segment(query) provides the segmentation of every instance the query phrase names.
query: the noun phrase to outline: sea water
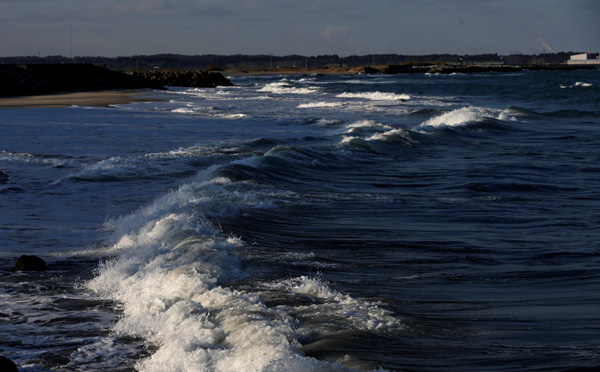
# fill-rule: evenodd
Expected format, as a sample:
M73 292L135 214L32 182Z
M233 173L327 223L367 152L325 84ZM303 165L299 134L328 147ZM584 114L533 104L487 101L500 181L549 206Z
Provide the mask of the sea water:
M145 93L156 101L106 107L7 109L0 112L0 353L15 361L22 371L334 371L365 370L412 371L559 371L600 365L600 70L434 75L232 76L234 87L210 89L172 89ZM36 254L47 261L48 271L40 273L9 272L20 254Z

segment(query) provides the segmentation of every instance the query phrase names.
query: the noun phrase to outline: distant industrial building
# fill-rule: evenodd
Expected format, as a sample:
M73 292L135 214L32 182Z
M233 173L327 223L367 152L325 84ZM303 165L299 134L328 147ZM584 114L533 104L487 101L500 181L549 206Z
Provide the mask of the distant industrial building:
M579 54L573 55L571 55L569 61L568 59L567 64L572 65L600 65L600 54L592 54L590 50L586 53Z

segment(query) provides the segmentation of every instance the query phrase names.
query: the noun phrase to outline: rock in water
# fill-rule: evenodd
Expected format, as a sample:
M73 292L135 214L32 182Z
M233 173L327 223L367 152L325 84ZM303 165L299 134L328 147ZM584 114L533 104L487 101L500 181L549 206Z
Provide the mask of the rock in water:
M13 272L24 271L46 271L46 264L44 260L37 256L33 255L23 255L19 257L15 266L12 270Z
M9 359L3 356L0 356L0 371L5 372L18 372L17 365Z

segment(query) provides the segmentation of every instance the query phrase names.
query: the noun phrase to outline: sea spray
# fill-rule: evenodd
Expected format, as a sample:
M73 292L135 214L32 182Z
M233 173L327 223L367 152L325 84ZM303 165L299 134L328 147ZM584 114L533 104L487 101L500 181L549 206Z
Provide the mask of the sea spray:
M156 351L148 358L141 360L136 367L142 371L273 371L293 368L299 371L346 370L340 365L317 361L303 356L296 332L296 321L285 309L269 308L257 294L241 292L227 287L228 283L246 277L235 251L245 245L237 238L226 235L210 221L214 218L237 214L241 209L251 207L270 207L270 203L261 203L255 192L242 192L244 182L236 183L221 177L210 179L211 172L207 171L194 182L184 185L134 214L108 223L115 231L116 241L109 249L116 257L103 263L100 267L98 276L88 283L88 287L99 295L121 303L123 315L113 329L116 335L138 337L146 340Z

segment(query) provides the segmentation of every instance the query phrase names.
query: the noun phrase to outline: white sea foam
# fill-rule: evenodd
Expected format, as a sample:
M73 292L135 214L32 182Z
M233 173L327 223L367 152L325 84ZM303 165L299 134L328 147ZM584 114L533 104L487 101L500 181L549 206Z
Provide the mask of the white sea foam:
M182 107L172 110L173 113L190 114L197 114L197 110L192 109L194 108L186 107Z
M0 313L4 316L0 336L5 350L20 368L19 371L29 371L51 372L41 365L30 363L34 360L40 360L39 355L40 351L55 355L64 354L65 350L72 350L74 345L90 345L98 343L104 338L99 330L99 324L109 324L114 318L114 314L100 310L94 307L100 304L89 292L64 287L57 291L48 283L55 283L57 274L42 273L34 275L23 273L17 273L12 280L3 282L0 291ZM122 361L125 353L123 348L114 348L108 353L99 352L90 358L85 358L91 354L84 355L74 352L69 364L72 370L83 370L86 368L77 368L91 361L95 366L115 366ZM82 316L81 305L86 307L86 315ZM79 306L70 306L73 302ZM101 361L92 357L101 357Z
M421 126L441 127L442 126L461 126L467 123L475 121L486 113L484 109L473 107L466 107L460 109L454 110L432 118L421 124Z
M330 127L337 126L343 123L341 122L343 121L338 120L321 118L318 122L318 124L323 126Z
M270 208L272 203L263 201L257 186L233 182L226 178L210 178L214 168L206 171L191 182L160 198L150 205L131 215L107 223L107 228L114 231L115 240L106 253L110 253L116 257L102 264L98 276L88 283L87 287L100 295L123 303L123 314L113 330L116 335L141 337L157 349L153 354L136 365L137 370L150 372L175 371L342 371L348 370L340 364L324 362L303 356L297 338L295 319L283 309L267 307L257 294L241 292L227 287L227 283L245 277L235 252L245 245L238 238L223 235L222 231L211 223L212 219L240 213L243 208ZM321 295L339 304L352 304L352 298L329 291L321 284ZM388 323L381 321L366 322L368 327L380 328ZM365 312L377 311L370 307Z
M310 86L304 87L297 87L293 86L290 82L284 79L283 81L276 82L268 84L257 91L262 92L266 92L278 94L311 94L317 92L319 88Z
M299 108L337 108L342 107L345 105L343 103L339 102L310 102L312 103L301 104L296 107Z
M382 130L380 129L388 130L392 128L391 126L383 124L370 120L363 120L355 122L346 125L346 133L353 133L360 132L366 130Z
M350 143L359 144L367 144L363 141L386 141L396 136L400 133L404 135L405 130L399 129L395 129L391 126L370 120L364 120L355 122L348 124L344 127L343 136L340 143L345 145Z
M176 113L190 115L200 115L213 117L227 119L239 119L246 118L248 115L241 113L231 113L223 112L221 108L209 107L195 107L182 107L172 110L173 113Z
M394 129L381 133L377 133L371 136L366 139L368 141L388 141L391 139L401 139L404 144L410 144L415 142L410 136L408 132L404 129Z
M402 94L379 92L372 92L352 93L347 92L337 95L338 98L358 98L370 100L381 101L401 101L410 100L412 97L406 94Z
M248 116L248 115L241 113L237 113L233 114L228 114L218 115L222 118L227 119L240 119L247 118Z
M502 111L476 107L471 106L469 107L465 107L448 112L430 119L421 124L420 127L458 127L470 124L486 117L492 118L505 121L511 121L516 120L513 115L512 117L507 110Z
M70 166L75 165L75 161L72 159L62 159L57 157L38 155L28 153L0 151L0 160L6 161L26 163L37 164L41 164L48 165L53 167L57 167Z
M288 307L289 311L306 315L311 313L330 320L336 319L336 329L352 330L375 331L381 332L398 330L404 327L401 321L390 312L381 308L377 304L352 297L332 289L319 278L303 276L266 285L272 289L283 290L295 294L305 295L317 300L318 304L295 307ZM300 332L315 332L320 330L306 329ZM330 324L323 327L328 328Z
M84 166L81 171L73 175L74 177L87 178L95 178L114 177L119 178L144 176L150 173L149 163L142 157L125 157L115 156L95 163Z
M594 84L583 82L576 82L572 85L567 85L561 84L560 87L562 89L572 88L579 87L592 87L593 85Z

